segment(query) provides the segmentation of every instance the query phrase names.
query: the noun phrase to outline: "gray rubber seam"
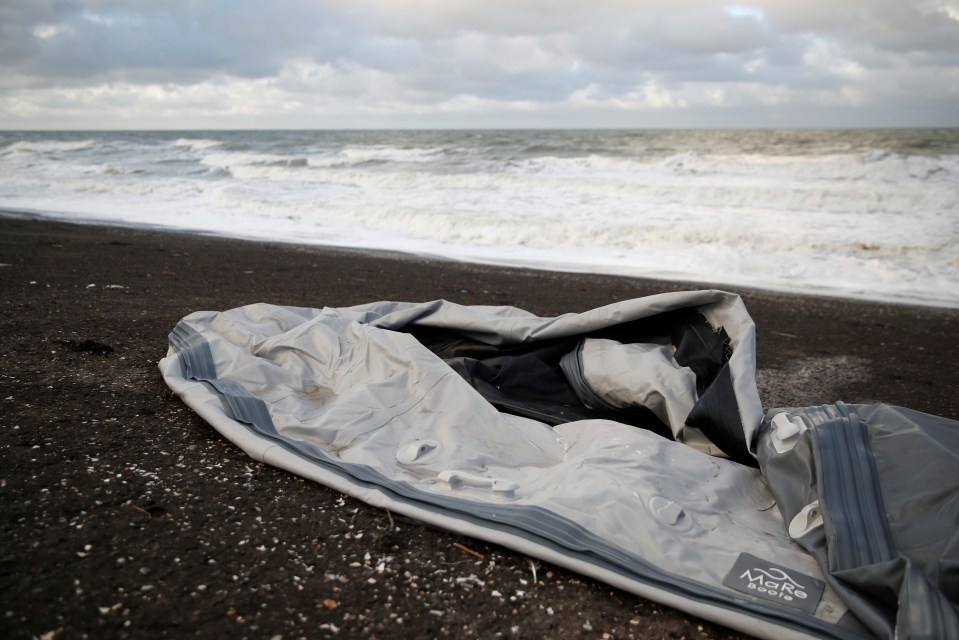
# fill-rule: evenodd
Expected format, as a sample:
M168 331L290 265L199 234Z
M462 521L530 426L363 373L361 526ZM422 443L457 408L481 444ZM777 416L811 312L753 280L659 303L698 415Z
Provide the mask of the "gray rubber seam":
M587 407L593 409L617 410L620 408L608 402L596 393L585 379L585 368L582 354L586 342L582 339L576 348L562 357L560 361L560 367L577 396Z
M813 433L819 457L817 466L821 507L834 532L833 557L837 571L889 561L898 557L883 504L877 470L869 442L868 428L856 413L850 412L844 404L838 402L835 409L823 407L823 422L815 426Z

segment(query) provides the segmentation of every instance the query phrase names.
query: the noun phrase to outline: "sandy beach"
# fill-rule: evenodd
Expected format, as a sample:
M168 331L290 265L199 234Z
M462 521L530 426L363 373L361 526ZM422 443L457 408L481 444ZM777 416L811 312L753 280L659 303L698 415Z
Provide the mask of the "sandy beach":
M167 351L167 335L179 319L196 310L226 309L253 302L334 308L385 299L419 301L443 298L465 304L515 305L542 316L584 310L619 300L704 285L494 267L392 254L253 242L105 226L83 226L0 215L1 370L0 379L0 494L4 539L0 560L0 634L8 638L153 637L495 637L730 638L739 634L496 546L424 527L249 459L174 397L161 380L156 363ZM765 408L844 402L886 402L959 419L959 311L736 289L758 326L758 387Z

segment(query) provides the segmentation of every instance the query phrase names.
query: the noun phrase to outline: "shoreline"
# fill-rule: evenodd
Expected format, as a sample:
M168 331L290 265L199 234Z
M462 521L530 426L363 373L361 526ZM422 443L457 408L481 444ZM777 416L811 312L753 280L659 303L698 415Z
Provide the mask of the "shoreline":
M603 269L603 265L574 265L568 268L556 262L542 261L523 262L477 255L460 259L446 253L407 251L370 246L316 242L312 243L292 238L261 238L250 235L232 234L221 231L166 226L158 224L125 222L118 220L107 220L70 213L58 213L27 209L0 208L0 219L28 220L133 230L236 241L324 250L338 250L390 257L397 259L407 256L413 259L446 261L490 267L589 275L686 284L695 284L697 288L737 289L769 294L776 294L928 308L959 311L959 301L929 300L915 297L867 295L857 291L811 286L805 288L754 284L737 284L733 281L709 281L678 275L641 273L638 269L631 273L626 270Z
M175 322L195 310L224 310L252 302L318 307L340 307L387 299L421 301L443 298L464 304L513 305L543 316L583 310L628 298L700 286L691 283L492 266L394 253L240 240L137 228L0 217L0 286L3 374L0 378L1 507L7 543L0 556L1 629L6 637L159 637L245 635L252 637L386 637L399 633L416 637L569 636L740 638L740 634L540 562L535 583L528 559L511 551L407 521L255 461L222 438L167 390L156 368ZM958 419L959 313L955 310L729 287L740 294L757 326L757 383L764 408L883 401Z

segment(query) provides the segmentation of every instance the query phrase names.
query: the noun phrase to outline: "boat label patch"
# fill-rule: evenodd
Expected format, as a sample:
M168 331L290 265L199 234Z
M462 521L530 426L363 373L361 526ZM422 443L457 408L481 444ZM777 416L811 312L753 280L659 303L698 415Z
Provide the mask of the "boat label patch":
M724 585L743 593L796 608L813 615L825 588L824 582L790 568L767 561L747 553L741 553L723 582Z

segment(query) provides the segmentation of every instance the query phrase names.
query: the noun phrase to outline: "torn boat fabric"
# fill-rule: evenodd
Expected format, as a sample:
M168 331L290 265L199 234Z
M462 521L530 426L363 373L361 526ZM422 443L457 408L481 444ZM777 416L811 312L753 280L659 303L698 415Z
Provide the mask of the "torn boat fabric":
M556 317L538 317L513 307L465 306L443 301L423 303L380 302L348 308L299 308L257 304L222 312L198 312L185 317L170 334L170 350L159 366L168 385L204 419L251 456L365 501L445 529L508 547L690 613L761 637L959 637L959 423L889 406L836 406L763 412L755 382L755 326L738 296L720 291L694 291L656 295Z

